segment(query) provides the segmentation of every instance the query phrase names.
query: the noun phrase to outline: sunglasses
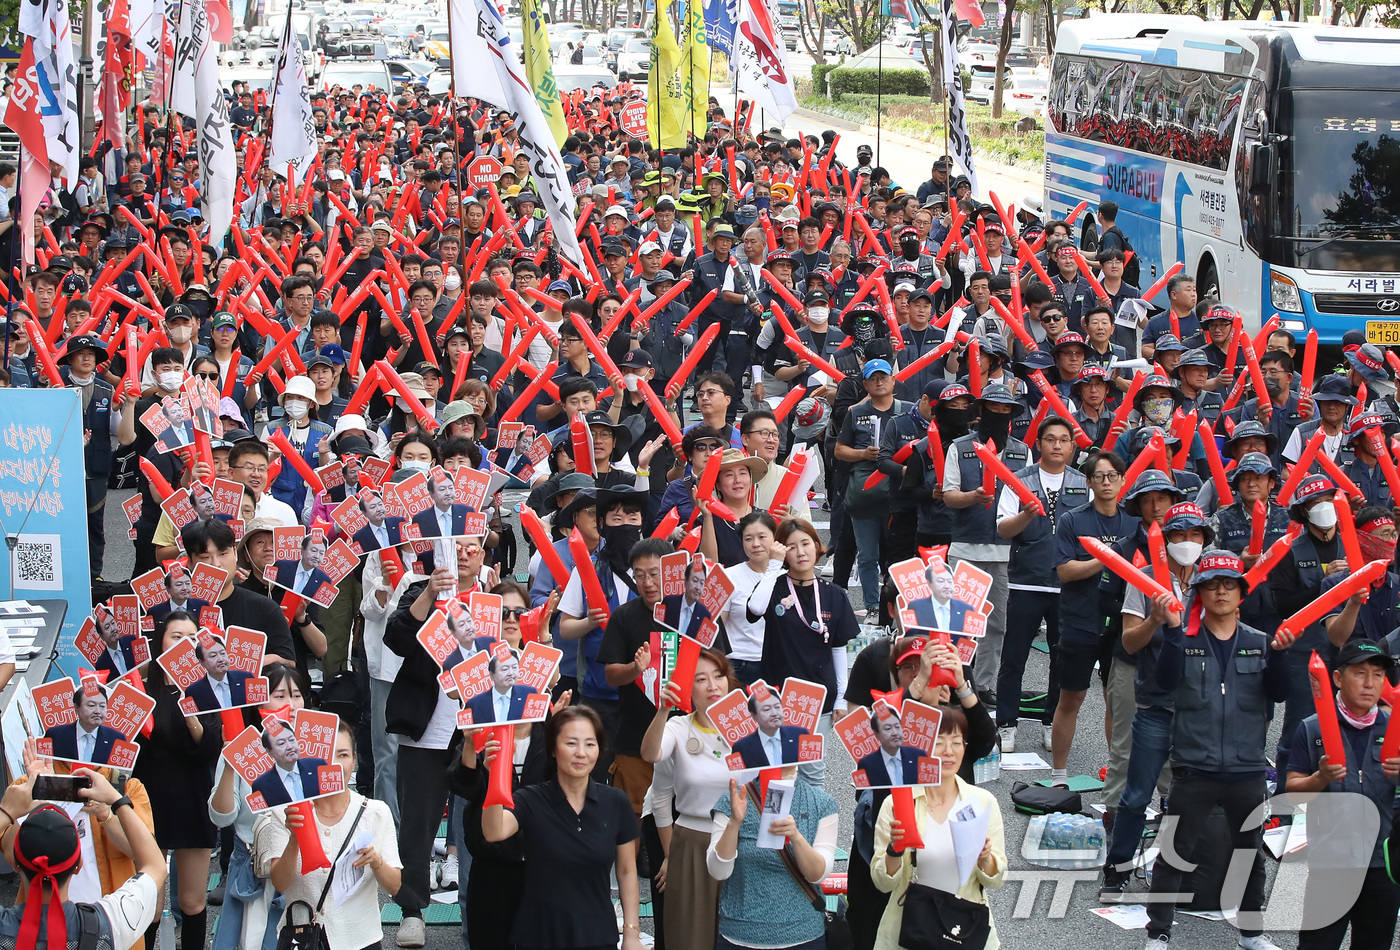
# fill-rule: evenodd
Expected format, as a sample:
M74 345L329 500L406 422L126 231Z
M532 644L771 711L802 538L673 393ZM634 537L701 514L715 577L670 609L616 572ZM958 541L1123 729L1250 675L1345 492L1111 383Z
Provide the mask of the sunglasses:
M210 381L218 381L219 375L217 372L201 372L193 374L198 378L201 378Z
M530 608L522 607L514 608L502 607L502 616L503 620L518 619L528 612Z

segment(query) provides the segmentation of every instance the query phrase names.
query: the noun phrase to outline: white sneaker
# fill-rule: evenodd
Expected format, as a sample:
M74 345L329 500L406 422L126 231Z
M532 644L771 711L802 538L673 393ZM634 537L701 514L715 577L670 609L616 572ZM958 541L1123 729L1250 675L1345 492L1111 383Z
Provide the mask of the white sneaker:
M402 948L420 948L425 945L426 933L424 920L420 917L405 917L397 928L396 945Z
M1017 727L1013 725L1011 726L1004 726L999 728L1000 747L1002 754L1013 753L1015 751Z
M1263 935L1249 937L1241 936L1238 941L1237 947L1241 950L1282 950L1278 946L1271 941L1267 936Z
M458 877L458 859L456 854L449 853L441 865L439 879L440 887L445 890L457 888L459 884Z
M1043 725L1042 734L1042 743L1044 751L1053 751L1053 725Z
M1168 938L1164 936L1160 936L1151 939L1147 942L1145 950L1165 950L1169 945Z

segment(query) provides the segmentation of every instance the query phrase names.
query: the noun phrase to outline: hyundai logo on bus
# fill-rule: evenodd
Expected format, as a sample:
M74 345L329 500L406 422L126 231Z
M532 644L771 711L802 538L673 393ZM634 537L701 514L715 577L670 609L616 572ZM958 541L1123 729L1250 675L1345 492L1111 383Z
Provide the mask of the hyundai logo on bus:
M1378 310L1385 313L1393 313L1400 309L1400 300L1393 298L1388 298L1378 301L1376 305Z
M1146 200L1153 203L1160 203L1161 184L1157 173L1140 170L1130 165L1110 164L1105 165L1104 183L1106 188L1125 195Z

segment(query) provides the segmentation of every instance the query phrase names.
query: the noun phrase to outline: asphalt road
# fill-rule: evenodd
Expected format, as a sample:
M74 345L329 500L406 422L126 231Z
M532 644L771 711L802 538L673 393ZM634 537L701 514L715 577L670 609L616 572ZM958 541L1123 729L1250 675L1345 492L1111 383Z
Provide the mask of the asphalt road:
M1049 779L1048 770L1018 773L1003 770L999 779L986 786L996 793L1002 809L1011 869L1006 885L990 893L991 904L1003 946L1011 948L1074 948L1078 950L1124 950L1142 947L1146 939L1143 930L1125 931L1089 912L1098 905L1096 871L1054 871L1030 864L1021 854L1029 818L1012 810L1009 794L1014 781ZM1069 763L1070 774L1096 776L1108 762L1103 731L1104 709L1101 695L1092 689L1081 711L1076 742ZM840 847L849 847L855 795L848 778L853 765L839 743L831 742L826 787L841 805ZM126 539L127 525L119 503L127 494L113 492L107 507L108 544L104 577L119 579L131 576L132 547ZM1179 915L1173 943L1193 947L1233 947L1236 932L1226 924ZM449 950L460 946L460 932L456 926L429 926L427 946L433 950ZM1026 689L1044 689L1048 677L1048 655L1032 650L1025 682ZM1039 723L1022 721L1018 737L1018 751L1039 753L1048 763L1050 754L1042 750ZM168 920L161 950L172 950L173 930ZM1273 933L1280 946L1291 947L1296 944L1291 934ZM1276 894L1273 903L1281 907L1296 906L1296 901ZM391 946L396 928L385 925L386 946ZM1100 800L1096 792L1083 795L1086 807ZM859 588L851 587L853 601L860 602ZM828 513L817 510L817 521L826 522ZM1271 881L1278 864L1268 861ZM1133 890L1145 890L1146 884L1139 880ZM818 524L825 538L826 524Z

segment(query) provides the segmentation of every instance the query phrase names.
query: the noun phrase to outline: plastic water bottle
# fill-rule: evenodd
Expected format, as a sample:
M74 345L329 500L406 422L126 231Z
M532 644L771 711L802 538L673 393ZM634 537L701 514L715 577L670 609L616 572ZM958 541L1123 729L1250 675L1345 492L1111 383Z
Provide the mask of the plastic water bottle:
M999 780L1001 768L1001 752L999 744L994 744L989 756L988 781L995 781Z

